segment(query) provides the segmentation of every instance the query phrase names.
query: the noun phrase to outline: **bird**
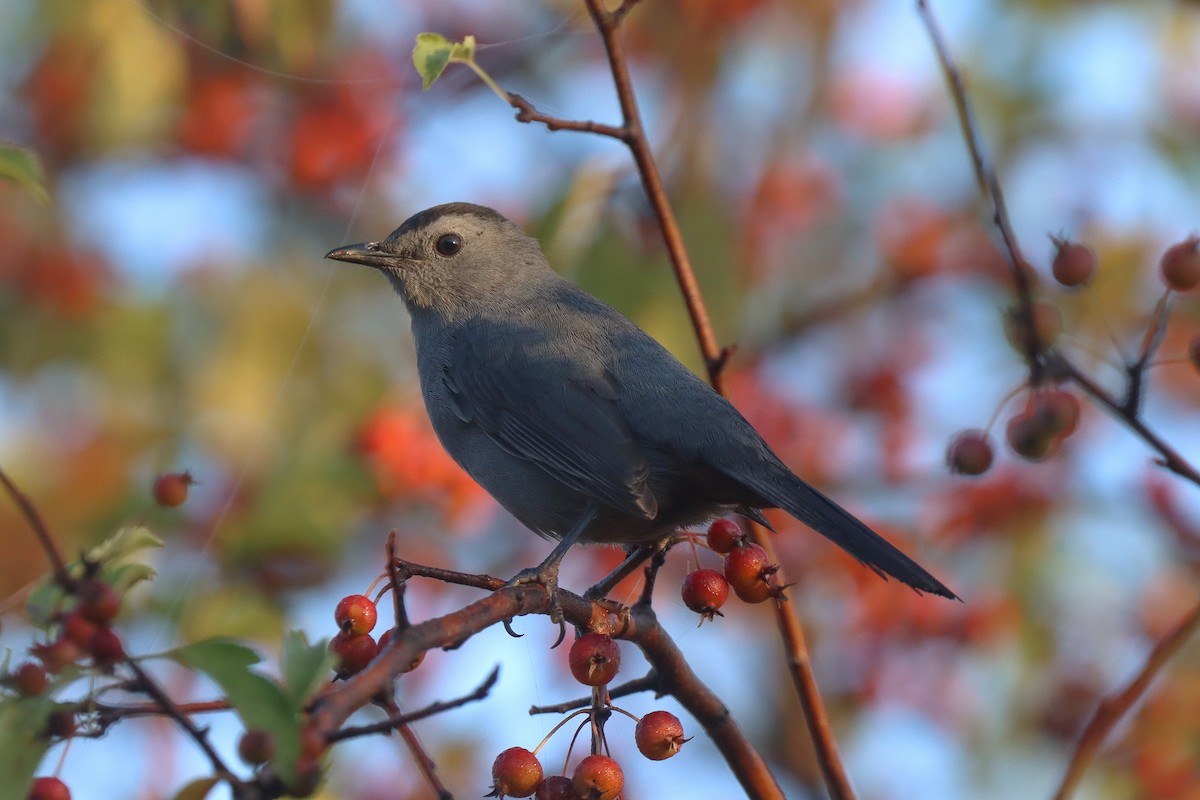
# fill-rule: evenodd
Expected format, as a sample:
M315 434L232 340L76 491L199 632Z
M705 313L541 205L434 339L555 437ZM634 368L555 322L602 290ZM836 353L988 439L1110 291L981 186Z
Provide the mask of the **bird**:
M325 258L372 267L384 275L409 311L423 401L434 431L448 454L507 511L532 531L559 543L537 569L524 571L517 578L556 585L558 565L569 548L578 542L615 544L630 548L660 543L681 530L732 512L764 524L763 509L781 508L879 574L892 577L920 592L958 600L957 595L887 540L785 466L743 414L625 315L554 271L536 239L494 209L461 201L430 207L411 216L383 240L334 248Z

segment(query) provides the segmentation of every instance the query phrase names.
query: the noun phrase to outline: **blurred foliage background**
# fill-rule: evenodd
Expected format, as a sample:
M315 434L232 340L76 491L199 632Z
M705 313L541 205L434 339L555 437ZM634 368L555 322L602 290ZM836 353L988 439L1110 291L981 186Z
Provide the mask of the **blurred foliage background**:
M613 141L524 125L466 70L452 70L427 94L407 61L416 32L477 36L488 72L550 114L615 122L618 113L599 42L580 4L369 0L11 0L0 7L0 136L41 156L50 203L12 183L0 183L0 463L35 500L66 549L75 551L138 519L168 538L158 579L123 617L136 653L219 633L252 638L269 654L286 627L330 636L335 599L364 589L382 565L385 533L397 527L411 560L505 576L539 559L549 547L507 517L442 454L421 409L404 310L377 275L321 260L338 243L380 238L417 209L456 199L491 204L537 233L556 267L627 313L695 368L700 358L629 157ZM1010 290L936 63L911 3L894 0L645 0L625 28L639 97L721 340L736 344L733 398L788 463L907 549L966 599L962 605L918 596L867 571L785 518L778 539L850 772L864 798L1047 797L1097 700L1133 674L1154 642L1199 598L1200 496L1155 467L1145 446L1093 408L1053 460L1031 465L1004 454L984 478L950 477L942 456L951 433L1018 412L1005 397L1025 376L1000 327ZM1044 278L1038 294L1061 306L1070 350L1114 387L1161 289L1154 267L1163 247L1197 229L1200 200L1200 11L1185 2L990 1L934 4L964 69L1024 247ZM527 705L575 696L548 627L531 620L527 639L484 636L455 653L433 655L398 687L406 708L463 692L498 661L506 665L497 696L418 727L455 793L485 792L490 759L505 746L536 744L552 723L524 717ZM660 583L658 607L696 665L779 770L790 798L825 796L765 608L740 606L698 631L676 592L693 556L678 552ZM1081 797L1200 799L1200 652L1194 642L1168 669L1093 766ZM133 722L102 741L74 744L63 769L77 798L162 797L206 766L165 724ZM1147 419L1194 462L1200 450L1199 378L1181 357L1200 320L1195 297L1178 297L1147 400ZM326 796L360 800L430 796L401 746L383 739L340 747ZM613 736L628 765L627 797L730 797L740 792L702 737L665 764L642 763ZM47 564L13 505L0 502L5 646L23 648L20 600ZM1049 233L1086 240L1101 258L1098 279L1082 292L1057 291L1048 278ZM154 510L148 489L157 472L185 468L201 482L181 512ZM563 582L586 587L618 556L594 549L571 554ZM459 607L472 594L427 584L411 592L418 618ZM237 730L218 719L213 732L230 751ZM212 690L176 679L181 698ZM121 748L121 770L95 770ZM628 704L637 714L660 704L641 697Z

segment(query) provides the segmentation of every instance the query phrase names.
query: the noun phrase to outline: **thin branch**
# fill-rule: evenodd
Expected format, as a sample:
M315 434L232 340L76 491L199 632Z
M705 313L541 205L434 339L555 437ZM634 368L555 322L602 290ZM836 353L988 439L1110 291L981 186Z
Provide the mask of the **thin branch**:
M502 579L484 575L478 575L418 564L397 558L395 567L405 580L411 576L424 577L448 583L493 591L503 588L508 583Z
M167 715L169 712L156 702L150 703L127 705L114 705L98 703L90 707L84 707L79 710L84 713L95 712L101 725L107 727L122 719L142 717ZM210 713L233 710L227 700L217 700L175 704L175 708L180 713L186 715L202 713Z
M52 564L56 582L65 589L69 590L75 585L67 569L63 558L53 537L33 502L14 484L2 469L0 469L0 480L29 523Z
M232 786L236 797L240 786L244 788L243 784L228 767L209 741L207 731L196 726L167 693L133 658L126 657L124 663L136 675L138 689L149 696L160 706L163 713L177 723L199 746L211 763L217 776Z
M985 154L962 74L953 59L927 0L916 0L917 10L927 29L952 97L964 139L968 147L977 182L982 194L990 200L993 212L993 221L999 232L1007 254L1018 302L1017 313L1023 348L1031 373L1031 384L1038 387L1043 377L1040 356L1043 345L1038 339L1034 323L1033 294L1030 276L1031 270L1020 250L1010 219L999 181Z
M398 723L394 727L402 737L418 765L419 769L439 800L453 800L453 796L441 781L436 769L436 765L432 758L421 744L408 723ZM392 710L399 711L393 701Z
M1048 363L1051 371L1075 383L1098 404L1115 415L1159 454L1158 464L1194 484L1200 486L1200 472L1146 424L1140 417L1127 414L1119 400L1082 372L1061 353L1053 352Z
M1169 633L1154 646L1141 670L1124 688L1108 696L1102 700L1086 725L1061 782L1054 796L1054 800L1066 800L1071 797L1081 780L1086 769L1117 722L1128 713L1131 708L1144 693L1153 679L1169 660L1200 627L1200 604L1196 604Z
M398 536L396 531L392 530L389 534L386 546L387 572L393 596L395 627L398 629L407 628L410 624L404 601L404 595L407 584L400 576L398 562Z
M827 789L834 800L847 800L855 797L838 751L831 724L816 681L804 633L797 614L789 599L781 593L775 599L776 620L787 655L787 666L795 691L804 711L805 721L814 745ZM766 552L770 563L779 565L771 533L758 524L750 524L754 539ZM780 570L774 574L780 586L788 586L785 574Z
M656 672L653 669L643 677L631 680L609 690L607 697L611 700L647 691L654 691L657 697L661 694L659 680ZM592 700L590 696L575 699L552 705L538 706L530 706L529 715L546 714L563 714L589 706Z
M549 131L566 130L595 134L612 138L625 142L629 140L628 129L585 120L572 120L551 116L538 111L529 101L516 93L505 92L506 99L518 112L516 116L517 121L524 123L539 123L545 125Z
M1168 289L1157 303L1144 335L1138 358L1125 367L1127 382L1124 400L1121 404L1122 415L1131 418L1138 417L1147 370L1165 335L1171 293Z
M384 732L485 698L498 681L499 669L498 665L474 691L453 700L435 702L417 711L405 713L397 713L380 722L365 725L343 728L327 736L330 743L360 736Z

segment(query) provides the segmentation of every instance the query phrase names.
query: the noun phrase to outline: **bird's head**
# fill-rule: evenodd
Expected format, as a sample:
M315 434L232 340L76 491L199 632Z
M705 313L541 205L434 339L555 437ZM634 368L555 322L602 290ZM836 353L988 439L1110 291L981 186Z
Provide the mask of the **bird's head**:
M498 298L514 296L521 289L553 275L536 241L524 233L520 227L490 208L466 203L452 203L433 207L412 216L382 241L357 244L334 249L326 254L326 258L369 266L379 270L387 277L413 314L431 312L450 319L480 313L484 308L495 305Z

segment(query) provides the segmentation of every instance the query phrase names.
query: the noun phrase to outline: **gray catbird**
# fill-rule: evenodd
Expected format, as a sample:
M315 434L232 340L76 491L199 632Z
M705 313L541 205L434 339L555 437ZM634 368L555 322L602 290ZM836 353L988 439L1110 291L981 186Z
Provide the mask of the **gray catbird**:
M781 508L843 548L861 562L920 591L952 598L956 595L906 555L788 469L738 411L625 316L553 272L535 240L495 210L473 204L451 203L416 213L384 240L334 249L325 257L375 267L387 277L410 311L424 402L439 440L454 460L525 526L561 542L540 569L553 582L560 558L575 541L644 545L730 510L762 522L761 508Z

